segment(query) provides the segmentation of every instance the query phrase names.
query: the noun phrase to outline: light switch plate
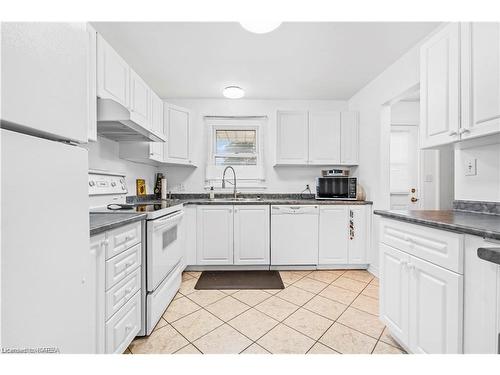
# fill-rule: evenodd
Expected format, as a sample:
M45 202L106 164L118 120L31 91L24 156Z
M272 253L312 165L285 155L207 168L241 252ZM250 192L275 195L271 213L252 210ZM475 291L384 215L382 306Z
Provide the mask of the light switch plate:
M465 175L468 176L473 176L477 175L477 159L475 158L467 158L469 159L465 159L464 165L465 171Z

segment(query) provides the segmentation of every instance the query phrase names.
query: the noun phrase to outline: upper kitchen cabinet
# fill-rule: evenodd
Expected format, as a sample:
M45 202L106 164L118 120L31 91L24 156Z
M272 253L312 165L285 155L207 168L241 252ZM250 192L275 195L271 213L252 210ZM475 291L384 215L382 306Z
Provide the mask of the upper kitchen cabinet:
M139 124L148 129L151 129L151 90L136 72L130 69L130 107L131 117Z
M461 52L462 56L461 63L462 120L460 132L462 139L471 138L500 132L500 23L480 22L461 24Z
M358 165L358 112L322 111L277 111L277 150L276 165Z
M3 22L1 26L1 80L2 84L1 107L2 127L43 135L50 138L68 140L80 143L87 142L89 122L89 102L88 98L89 76L88 68L89 60L89 37L85 23L66 23L40 22L34 23L12 22L7 23Z
M420 53L420 77L421 117L420 145L423 149L450 143L459 140L460 115L460 25L456 23L450 23L434 35L421 46Z
M103 99L111 99L119 103L125 107L129 107L130 74L130 70L129 66L123 58L103 39L101 35L97 35L97 40L97 96Z
M163 114L163 101L153 92L151 92L150 110L150 114L151 124L152 130L160 134L164 134ZM158 161L163 161L163 156L164 144L160 142L152 142L149 144L150 150L150 155L151 159Z
M190 151L190 124L192 120L192 116L189 110L181 107L166 103L164 103L164 121L165 133L167 140L164 145L164 163L173 164L177 164L192 165Z

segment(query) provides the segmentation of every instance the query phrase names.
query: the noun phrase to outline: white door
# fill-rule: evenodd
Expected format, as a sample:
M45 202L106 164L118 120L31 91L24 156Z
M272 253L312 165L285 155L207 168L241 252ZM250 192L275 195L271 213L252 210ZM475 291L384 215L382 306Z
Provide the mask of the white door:
M269 205L254 205L242 206L238 205L234 207L234 264L241 265L270 265L270 228Z
M163 117L163 101L151 90L151 125L153 132L163 136L164 132ZM159 161L163 161L164 142L150 142L150 158Z
M409 277L408 264L410 257L409 255L384 244L380 242L380 276L380 318L386 325L390 331L391 335L398 339L402 344L407 345L409 340L409 312L408 308L409 304L408 296L409 284Z
M419 172L418 153L418 126L391 125L390 142L390 196L391 210L414 210L419 208L418 187Z
M82 143L87 142L88 130L88 48L89 38L85 23L19 22L2 22L1 30L1 119L19 127L34 133L42 132L56 139L65 139Z
M348 246L349 224L348 217L349 207L344 205L320 206L319 231L319 265L338 264L348 264Z
M164 120L167 121L167 135L166 133L167 141L165 144L165 156L166 160L189 163L190 153L190 114L189 110L179 107L171 105L165 105L165 115Z
M278 111L277 116L277 151L276 164L308 164L308 115L307 111Z
M341 112L341 164L350 165L355 165L359 163L359 117L357 112Z
M411 256L409 266L410 272L409 295L409 325L410 329L409 338L409 349L414 353L444 354L449 353L463 353L462 343L463 323L463 276L450 271L415 257Z
M197 265L222 265L233 264L233 206L223 205L210 205L206 206L197 206Z
M460 72L459 23L450 23L422 45L420 51L420 62L421 132L421 147L426 148L451 143L459 139L460 116L460 91L459 86Z
M368 206L362 205L349 206L349 231L348 256L349 264L365 264L369 263L368 258L368 253L370 246L370 240L368 236L369 231Z
M462 127L460 131L462 139L500 132L500 22L478 22L476 23L462 23L462 35Z
M336 165L340 164L341 144L340 112L336 111L326 111L324 112L309 112L309 143L308 147L309 157L308 155L309 164L327 165Z
M150 115L151 103L150 105L151 97L151 91L149 87L136 72L130 69L130 106L131 118L137 123L147 129L152 129Z
M112 99L128 108L129 104L130 76L130 70L129 66L113 48L98 33L97 38L97 96L104 99Z

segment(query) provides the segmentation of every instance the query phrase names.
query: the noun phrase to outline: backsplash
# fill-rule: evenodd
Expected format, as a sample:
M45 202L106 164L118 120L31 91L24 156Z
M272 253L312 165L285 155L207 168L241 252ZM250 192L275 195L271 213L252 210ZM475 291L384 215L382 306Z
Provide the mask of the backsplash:
M473 201L463 200L455 200L453 203L453 209L459 211L473 212L491 214L496 215L500 215L500 202Z

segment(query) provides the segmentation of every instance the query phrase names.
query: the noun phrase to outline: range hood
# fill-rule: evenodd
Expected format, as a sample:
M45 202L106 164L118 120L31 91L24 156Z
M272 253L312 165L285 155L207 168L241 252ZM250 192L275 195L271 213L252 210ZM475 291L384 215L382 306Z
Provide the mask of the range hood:
M103 137L120 142L130 141L143 142L166 142L164 136L142 126L134 118L134 113L129 111L126 107L111 99L105 99L97 98L97 134Z

